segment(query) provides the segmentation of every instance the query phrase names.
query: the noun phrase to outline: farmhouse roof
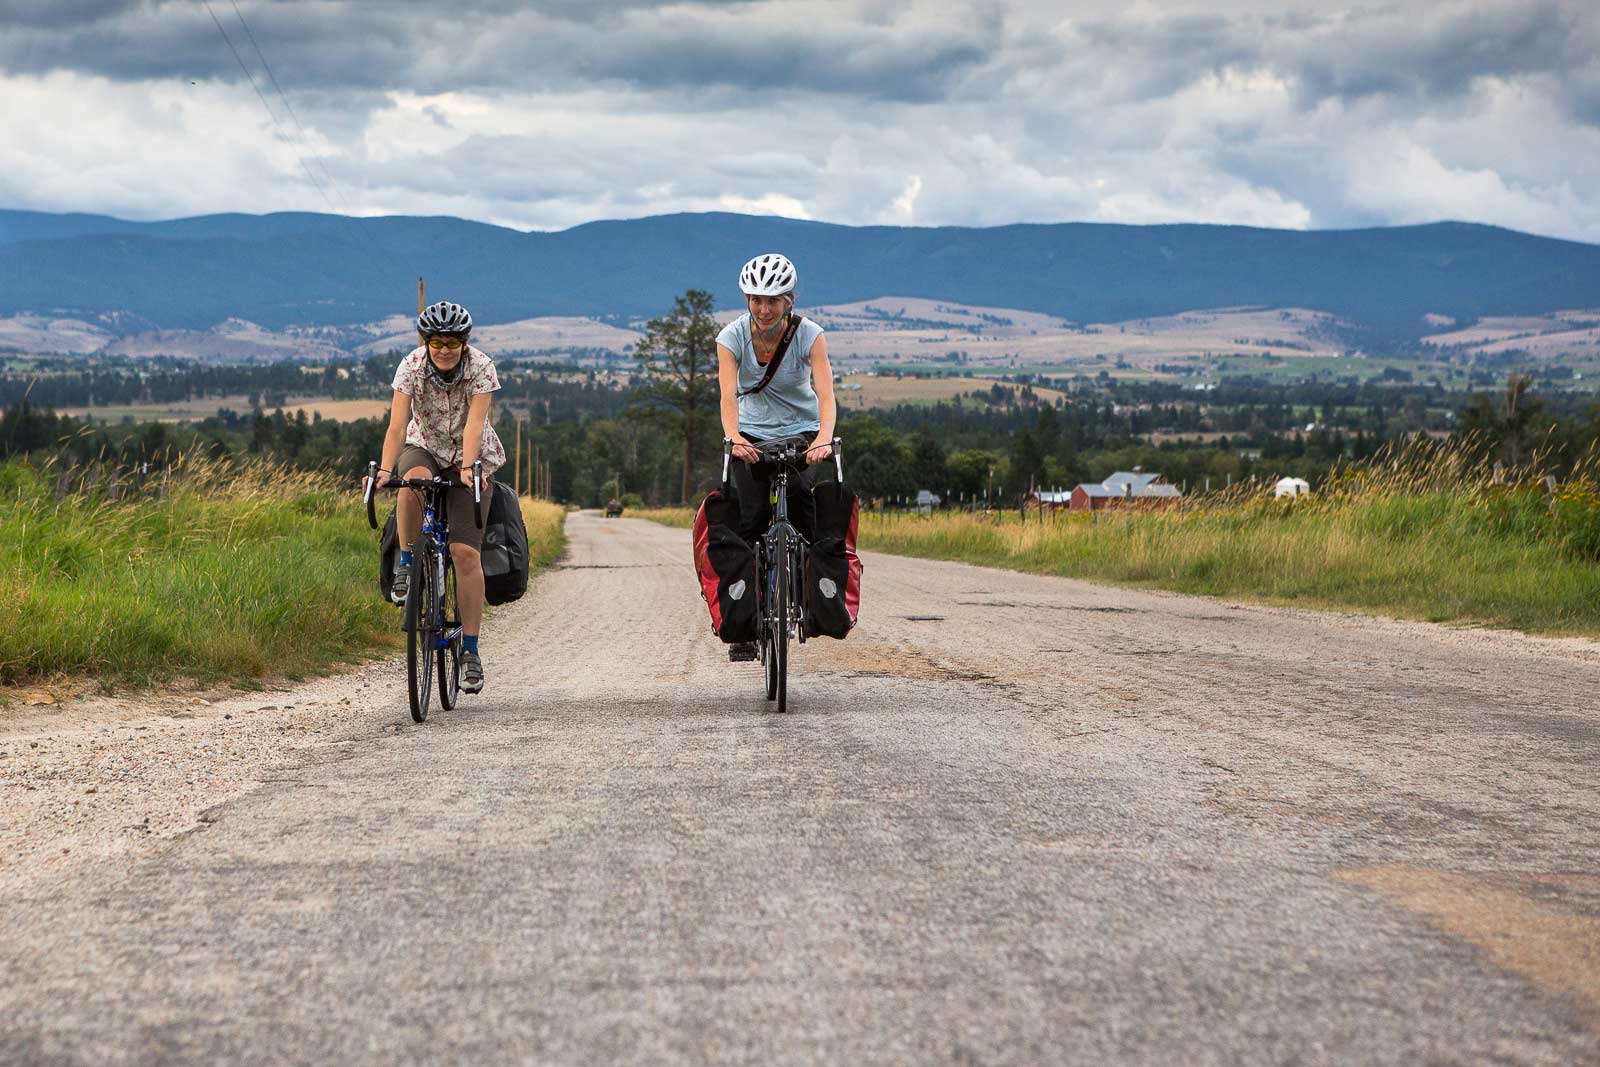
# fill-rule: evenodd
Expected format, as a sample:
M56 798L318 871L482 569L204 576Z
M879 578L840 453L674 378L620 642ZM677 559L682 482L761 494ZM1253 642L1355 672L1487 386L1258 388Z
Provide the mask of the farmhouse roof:
M1117 472L1100 484L1082 483L1078 488L1091 498L1167 498L1182 497L1179 487L1160 481L1160 475L1131 472Z
M1144 495L1141 491L1146 487L1159 482L1161 477L1158 473L1148 473L1133 471L1121 471L1113 473L1102 483L1109 487L1119 487L1125 485L1133 485L1134 495Z

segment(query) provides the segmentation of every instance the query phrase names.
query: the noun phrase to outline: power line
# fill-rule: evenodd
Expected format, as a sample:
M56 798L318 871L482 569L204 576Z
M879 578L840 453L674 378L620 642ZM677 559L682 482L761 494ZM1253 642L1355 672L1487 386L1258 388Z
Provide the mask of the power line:
M248 68L211 7L209 0L202 0L203 5L212 19L221 36L273 123L281 140L291 148L306 175L319 192L331 211L337 214L338 210L322 184L311 171L299 149L284 131L281 123L259 87L252 73Z
M309 134L295 112L289 99L282 88L240 8L236 0L229 1L240 23L266 74L283 105L299 132L303 143L309 148L311 140ZM354 214L348 199L320 157L314 157L320 170L338 196L345 209L345 214Z
M280 120L266 98L259 85L207 0L201 1L227 47L267 113L277 132L279 139L293 151L302 170L317 190L333 215L343 220L381 261L390 256L377 244L373 236L350 215L349 202L345 199L345 212L341 212L328 194L327 188L314 174L298 144L286 133ZM302 135L309 144L309 138L272 71L236 3L230 0L241 24L260 58L267 75ZM338 191L337 185L324 166L323 170L330 184Z

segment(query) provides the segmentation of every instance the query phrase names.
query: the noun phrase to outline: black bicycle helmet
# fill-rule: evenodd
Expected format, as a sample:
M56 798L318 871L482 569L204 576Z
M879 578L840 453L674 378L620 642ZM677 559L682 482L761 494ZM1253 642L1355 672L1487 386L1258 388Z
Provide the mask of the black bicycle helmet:
M424 335L444 335L464 338L471 332L472 322L470 314L464 306L447 301L441 301L427 307L417 318L417 330Z

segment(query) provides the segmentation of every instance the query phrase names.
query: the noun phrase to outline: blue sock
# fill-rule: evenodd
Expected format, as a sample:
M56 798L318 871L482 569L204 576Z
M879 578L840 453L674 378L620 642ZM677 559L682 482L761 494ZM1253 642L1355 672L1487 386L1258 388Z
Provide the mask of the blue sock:
M479 639L478 635L467 635L463 634L463 652L471 653L476 655L479 651L478 646Z
M398 562L398 566L409 566L412 562L412 552L409 550L402 550L399 555Z

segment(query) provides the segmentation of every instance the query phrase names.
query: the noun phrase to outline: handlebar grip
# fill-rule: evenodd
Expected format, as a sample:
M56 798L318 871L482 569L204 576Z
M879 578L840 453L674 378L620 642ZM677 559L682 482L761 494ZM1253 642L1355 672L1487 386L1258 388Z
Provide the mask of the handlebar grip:
M840 438L834 437L831 441L832 452L835 463L837 481L843 484L842 461L842 443Z
M732 451L732 439L726 437L723 439L724 451L721 483L724 490L726 491L729 485L730 466Z
M481 496L482 468L482 460L474 461L472 469L472 487L474 499L474 513L475 527L480 530L484 527L484 519Z

